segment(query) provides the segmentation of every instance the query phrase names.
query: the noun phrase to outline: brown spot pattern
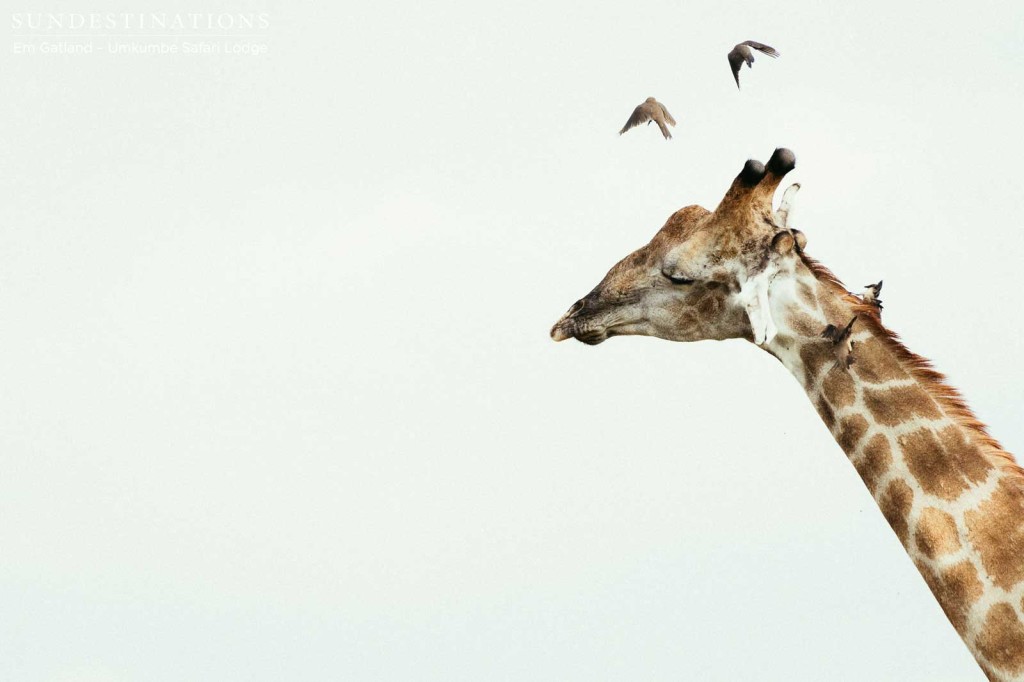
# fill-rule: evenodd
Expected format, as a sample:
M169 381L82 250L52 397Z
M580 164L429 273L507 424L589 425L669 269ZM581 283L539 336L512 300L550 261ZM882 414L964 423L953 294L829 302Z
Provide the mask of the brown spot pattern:
M904 546L908 545L909 533L908 518L913 502L913 491L904 481L896 479L890 482L878 503L883 514Z
M697 305L697 311L703 318L711 317L717 314L719 310L721 302L719 298L712 294L708 293L701 298Z
M983 592L983 586L973 565L965 560L946 569L939 575L922 563L916 562L918 568L923 577L950 621L961 635L965 634L968 616L972 604L980 598Z
M828 428L832 430L835 425L836 418L832 409L828 403L822 398L820 396L816 402L816 409Z
M923 509L917 523L915 537L918 547L925 556L932 559L956 551L961 546L955 521L951 515L934 507L928 507Z
M868 389L864 391L864 402L878 423L887 426L893 426L903 423L914 416L931 419L937 419L942 416L937 405L930 395L921 387L917 385L885 389Z
M856 399L856 392L853 380L846 368L836 365L828 373L823 381L822 388L830 403L836 409L852 405Z
M956 426L945 428L938 438L929 429L925 428L900 436L898 442L909 470L925 491L947 500L952 500L960 496L971 484L984 481L991 466L976 447L968 446L961 435L959 441L947 433L950 429L959 430Z
M690 311L687 310L680 313L676 321L676 325L682 329L688 329L697 326L697 317Z
M1014 481L1003 479L989 499L981 503L976 510L968 511L965 515L969 541L979 552L984 567L996 585L1008 590L1017 583L1024 579L1024 489Z
M873 338L857 343L856 348L856 356L855 371L859 377L866 381L876 383L909 378L908 374L893 354L880 340Z
M952 616L949 608L944 607L952 623L959 631L966 626L966 619L972 604L982 596L984 589L973 564L969 561L965 560L946 569L941 574L946 587L946 591L949 596L948 603L955 608L956 617Z
M997 603L989 610L982 628L976 641L977 648L991 663L1012 673L1024 672L1024 626L1009 603Z
M796 335L806 337L816 337L821 333L822 325L818 320L802 312L795 312L788 316L788 325Z
M868 422L860 415L851 415L841 420L839 433L836 439L843 451L849 455L853 452L856 446L867 431L869 427Z
M986 479L993 467L991 461L986 457L978 446L967 436L962 428L954 424L941 430L938 435L940 442L950 458L957 461L972 482L980 482Z
M831 286L818 284L817 291L817 300L826 319L838 325L837 320L843 320L843 326L853 315L848 306L842 303L841 298L842 293L833 289Z
M797 288L799 298L804 305L813 310L817 308L817 302L814 291L806 282L800 281Z
M804 366L805 372L805 385L810 386L818 375L823 364L827 361L834 361L834 357L829 346L824 342L818 343L810 343L803 346L800 352L801 360Z
M863 456L855 462L855 466L870 491L874 492L878 481L889 468L892 461L888 439L883 434L877 434L868 441L863 450Z

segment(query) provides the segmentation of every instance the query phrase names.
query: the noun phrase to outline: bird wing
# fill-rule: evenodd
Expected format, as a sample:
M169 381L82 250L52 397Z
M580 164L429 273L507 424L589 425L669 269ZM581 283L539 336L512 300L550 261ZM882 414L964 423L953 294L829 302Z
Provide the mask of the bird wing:
M665 118L666 121L673 126L675 126L676 122L667 109L664 105L659 102L658 105Z
M835 340L837 343L848 339L851 333L853 325L857 320L857 316L854 316L842 331L836 336Z
M767 45L755 41L748 40L740 44L750 47L770 56L776 58L780 56L780 53L773 48Z
M744 61L744 57L738 49L734 48L728 55L728 60L738 88L740 87L739 80L739 71Z
M642 124L650 120L651 116L642 103L636 107L624 126L620 131L620 135L634 127Z

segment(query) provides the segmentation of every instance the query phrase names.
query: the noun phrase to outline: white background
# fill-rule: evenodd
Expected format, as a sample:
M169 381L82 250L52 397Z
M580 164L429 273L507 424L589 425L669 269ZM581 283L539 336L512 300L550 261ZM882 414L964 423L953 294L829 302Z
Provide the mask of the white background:
M270 13L266 56L14 55L10 25L0 61L0 607L0 678L7 680L983 680L982 675L798 385L775 360L742 341L678 345L644 338L617 338L597 348L550 342L549 326L621 257L647 241L675 209L696 202L712 209L748 156L766 160L777 145L795 150L802 189L793 218L817 256L854 289L884 277L885 321L947 374L1010 451L1024 449L1020 287L1024 153L1021 128L1024 10L1019 2L714 2L595 5L589 2L441 3L131 5L137 11ZM635 105L653 94L679 122L669 143L651 126L616 135ZM745 38L767 42L783 54L743 70L737 92L725 53ZM54 3L30 11L114 12L126 7Z

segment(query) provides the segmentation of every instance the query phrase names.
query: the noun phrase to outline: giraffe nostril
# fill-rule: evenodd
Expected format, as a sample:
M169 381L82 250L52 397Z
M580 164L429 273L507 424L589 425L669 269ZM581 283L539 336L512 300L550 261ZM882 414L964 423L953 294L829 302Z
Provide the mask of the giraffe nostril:
M569 309L565 315L566 318L570 318L578 313L584 308L585 304L585 299L580 299Z

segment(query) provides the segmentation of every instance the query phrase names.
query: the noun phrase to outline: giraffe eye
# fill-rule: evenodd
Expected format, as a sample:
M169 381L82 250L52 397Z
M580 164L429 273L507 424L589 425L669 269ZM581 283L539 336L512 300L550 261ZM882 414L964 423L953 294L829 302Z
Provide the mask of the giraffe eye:
M665 276L674 284L682 285L686 285L693 284L695 280L676 275L672 275L666 274Z

